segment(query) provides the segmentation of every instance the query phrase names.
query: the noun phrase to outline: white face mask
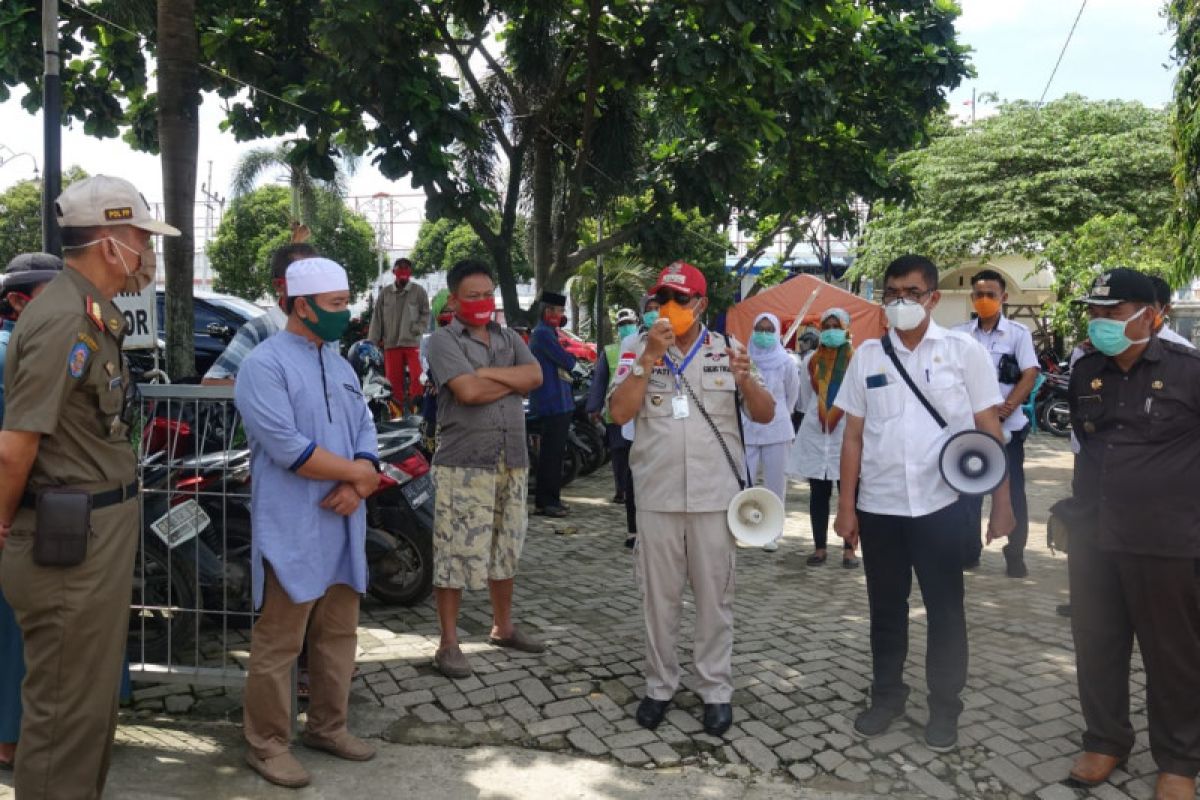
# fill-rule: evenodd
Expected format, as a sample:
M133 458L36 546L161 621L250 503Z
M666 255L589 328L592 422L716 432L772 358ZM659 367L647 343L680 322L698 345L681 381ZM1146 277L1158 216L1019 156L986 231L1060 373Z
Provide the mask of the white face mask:
M105 237L71 247L66 247L62 249L82 249L102 242L106 240L111 241L118 247L118 254L127 277L122 292L130 294L138 294L155 280L157 271L157 264L156 253L152 244L148 243L141 252L112 237ZM139 258L137 269L131 272L120 249L124 249L138 254Z
M901 331L908 331L919 327L926 317L926 310L923 304L906 302L901 300L883 306L890 328Z

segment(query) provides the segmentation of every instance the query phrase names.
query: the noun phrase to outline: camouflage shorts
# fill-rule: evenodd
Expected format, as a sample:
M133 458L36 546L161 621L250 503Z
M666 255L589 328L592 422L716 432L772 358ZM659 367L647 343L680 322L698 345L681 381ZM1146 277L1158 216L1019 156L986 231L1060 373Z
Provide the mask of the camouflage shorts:
M527 527L527 470L523 468L512 469L502 465L494 469L471 467L434 466L433 471L435 490L434 550L434 585L443 588L480 590L487 587L488 580L505 580L515 577Z

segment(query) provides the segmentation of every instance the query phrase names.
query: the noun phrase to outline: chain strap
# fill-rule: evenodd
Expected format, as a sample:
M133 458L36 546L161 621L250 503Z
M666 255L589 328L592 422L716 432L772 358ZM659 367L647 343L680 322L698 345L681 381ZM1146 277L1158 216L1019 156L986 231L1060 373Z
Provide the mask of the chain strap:
M725 456L739 486L743 491L749 484L749 475L745 481L740 475L735 462L724 438L705 408L703 404L681 372L678 377L684 387L695 403L702 417L707 423L714 434ZM741 425L740 406L734 410L737 415L740 429ZM735 401L737 396L735 388Z

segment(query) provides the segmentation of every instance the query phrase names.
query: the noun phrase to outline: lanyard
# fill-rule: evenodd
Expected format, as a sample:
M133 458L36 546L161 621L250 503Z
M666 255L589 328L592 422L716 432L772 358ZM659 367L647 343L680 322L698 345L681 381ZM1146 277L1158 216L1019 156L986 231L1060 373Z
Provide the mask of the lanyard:
M706 327L702 326L696 341L687 355L677 368L668 356L664 354L663 359L673 375L677 394L683 394L680 378L706 340L708 333Z

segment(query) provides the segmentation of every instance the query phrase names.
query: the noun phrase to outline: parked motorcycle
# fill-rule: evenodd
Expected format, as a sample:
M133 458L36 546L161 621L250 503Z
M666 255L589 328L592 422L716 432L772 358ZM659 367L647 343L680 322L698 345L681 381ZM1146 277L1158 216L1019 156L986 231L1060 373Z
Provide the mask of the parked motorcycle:
M359 376L362 383L362 392L372 416L377 424L386 423L402 417L404 413L400 404L395 401L393 387L384 374L384 356L379 347L369 340L360 340L351 345L347 351L346 358Z
M422 602L431 594L433 575L433 534L434 492L429 463L420 449L421 437L418 420L416 425L404 420L380 432L381 482L376 492L366 500L368 525L366 546L369 573L368 592L382 603L409 606Z
M1041 427L1056 436L1067 437L1071 434L1070 413L1068 401L1069 371L1054 373L1044 373L1045 379L1039 391L1034 407Z

